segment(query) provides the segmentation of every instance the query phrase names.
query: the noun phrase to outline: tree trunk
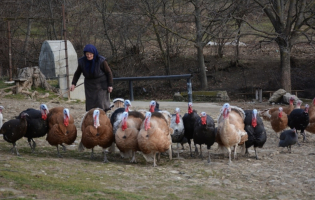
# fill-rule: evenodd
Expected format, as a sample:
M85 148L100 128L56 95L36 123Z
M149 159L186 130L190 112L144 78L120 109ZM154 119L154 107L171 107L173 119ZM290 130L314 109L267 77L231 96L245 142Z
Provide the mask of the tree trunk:
M26 60L28 56L28 52L27 49L29 41L31 30L31 28L33 20L29 18L27 19L28 23L27 28L27 32L24 44L23 51L24 57ZM32 11L33 1L31 1L30 14Z
M197 50L198 66L198 67L200 71L200 76L201 90L206 90L207 88L207 79L204 61L203 48L203 46L199 45L196 46Z
M168 75L170 75L171 71L170 73L170 43L169 30L165 29L166 33L165 32L166 39L165 37L166 53L165 63L166 73ZM166 16L166 2L167 1L163 2L163 11L164 21L165 25L167 25ZM171 88L172 87L171 84L171 80L169 80L169 84Z
M26 59L28 57L27 50L28 45L30 36L32 21L32 19L28 18L27 32L25 40L23 49L23 53L24 53Z
M281 73L282 77L281 78L281 85L283 88L285 90L290 93L291 93L291 73L290 68L291 70L290 63L290 47L287 47L279 45L280 53L280 59L282 72Z
M101 8L99 8L99 12L101 13L102 17L102 21L104 28L104 35L105 37L108 41L110 45L111 51L112 56L116 58L117 56L117 52L114 44L111 38L110 38L108 25L107 21L108 19L108 15L109 15L112 13L107 9L106 0L102 0L101 3Z
M197 49L197 53L198 65L200 72L200 76L201 90L206 90L207 88L207 78L206 73L204 60L203 49L204 45L202 43L202 35L203 29L202 31L201 16L201 10L200 6L201 2L198 0L196 0L195 3L195 18L196 32L196 36L195 45Z
M220 39L218 43L218 52L217 53L219 58L223 58L223 54L224 40L222 39Z
M240 36L242 21L237 21L238 29L238 34L236 42L236 47L235 45L236 49L236 56L235 54L236 58L235 59L236 67L240 66L239 65L239 46Z
M54 19L53 21L52 19L51 25L52 27L55 40L59 39L57 37L56 29L55 28L55 24ZM49 0L49 5L50 17L53 19L54 17L52 7L52 2L53 1Z
M114 44L109 35L108 31L107 20L105 16L106 15L102 13L102 17L104 29L104 33L105 37L108 41L110 45L112 54L111 56L115 57L117 56L116 54L116 50Z

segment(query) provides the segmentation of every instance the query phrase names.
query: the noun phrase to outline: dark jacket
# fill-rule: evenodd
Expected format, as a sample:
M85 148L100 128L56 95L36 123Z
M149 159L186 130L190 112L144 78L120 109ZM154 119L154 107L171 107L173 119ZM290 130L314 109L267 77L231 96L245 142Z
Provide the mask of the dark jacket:
M107 60L102 56L98 56L98 58L95 63L95 67L94 72L90 73L86 67L85 66L85 62L84 57L81 57L78 61L78 67L74 75L72 82L73 85L77 85L76 84L82 72L86 79L96 79L102 77L102 88L107 90L107 86L108 87L113 85L112 73L107 64L108 63L104 61Z

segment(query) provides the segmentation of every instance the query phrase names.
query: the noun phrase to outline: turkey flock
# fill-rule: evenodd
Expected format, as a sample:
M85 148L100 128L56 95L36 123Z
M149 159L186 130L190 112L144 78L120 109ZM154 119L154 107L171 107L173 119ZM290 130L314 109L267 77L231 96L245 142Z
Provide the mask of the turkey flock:
M298 143L298 130L306 141L305 130L315 134L315 97L311 105L301 106L302 102L298 101L294 107L292 97L289 106L269 109L258 113L257 109L249 110L244 110L236 106L225 103L220 110L219 115L215 120L205 112L198 113L191 102L188 103L188 112L181 116L179 107L175 109L173 114L165 110L160 110L157 101L151 101L148 110L130 110L131 104L130 100L124 100L124 108L117 108L109 117L102 109L94 108L85 113L81 121L82 136L77 150L91 149L91 158L94 158L94 147L99 146L104 150L104 162L108 162L107 154L115 151L116 146L119 150L121 158L129 159L131 163L136 163L136 153L140 151L147 162L152 162L156 167L162 153L167 153L172 160L173 152L172 143L177 144L177 158L180 158L179 149L184 149L184 144L188 143L191 157L193 155L191 139L195 147L194 155L204 159L202 145L206 145L208 151L207 162L211 163L210 150L214 143L218 143L218 149L227 150L230 164L236 157L239 149L241 155L249 155L248 148L254 146L255 156L259 160L257 149L263 147L267 139L267 135L262 118L270 122L272 128L276 133L280 133L279 147L286 147L291 154L291 146ZM65 144L70 145L75 142L77 135L77 128L74 123L74 119L68 108L56 107L49 109L45 104L41 104L39 110L31 108L24 110L15 118L2 123L4 107L0 105L0 133L5 141L13 144L11 151L19 155L16 143L21 137L26 137L32 152L36 149L36 143L34 139L45 136L48 143L57 148L57 156L62 157L59 151L59 147L66 151Z

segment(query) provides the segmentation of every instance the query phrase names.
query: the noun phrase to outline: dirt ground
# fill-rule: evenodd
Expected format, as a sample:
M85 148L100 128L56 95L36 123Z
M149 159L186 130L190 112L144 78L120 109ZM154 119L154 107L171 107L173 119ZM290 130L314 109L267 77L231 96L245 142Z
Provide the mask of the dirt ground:
M19 161L20 165L14 166L14 170L23 171L32 171L30 160L40 163L44 160L49 159L50 167L45 167L46 176L50 176L48 172L50 168L57 168L51 176L65 177L65 171L70 170L68 166L75 166L75 171L68 174L75 173L80 170L86 174L94 174L96 169L102 168L102 177L106 174L111 177L117 179L115 184L108 185L109 179L99 181L95 180L95 184L105 184L105 187L116 191L121 190L134 194L142 194L149 195L150 199L212 199L314 199L315 193L315 156L315 136L308 133L306 142L292 147L292 153L288 153L286 149L278 148L278 138L268 122L264 121L268 138L266 143L262 149L258 149L259 160L255 160L253 148L249 149L250 157L240 156L229 165L227 156L223 158L221 152L216 150L217 143L211 149L212 164L207 164L206 159L203 160L196 156L190 157L188 144L184 144L185 149L180 151L180 159L169 160L167 156L162 156L156 168L152 168L152 163L146 163L141 154L137 154L138 164L130 164L128 160L120 158L117 148L115 154L110 154L108 158L111 163L102 165L101 148L96 148L97 159L91 162L89 158L89 150L84 154L77 154L79 158L66 156L72 152L76 152L81 137L80 124L85 108L84 103L73 103L61 102L46 104L50 108L61 106L68 107L75 120L75 124L78 129L78 137L73 145L68 146L68 152L62 153L65 158L57 158L55 147L51 147L45 140L45 137L36 139L38 152L31 154L26 139L22 139L16 143L20 149L21 159L9 152L11 145L0 138L0 172L9 169L13 161ZM15 181L6 179L0 174L0 194L4 191L11 191L16 197L23 198L32 194L38 199L76 199L76 197L60 196L63 194L54 195L50 191L24 187L20 188ZM39 108L40 102L29 100L15 100L3 98L0 102L5 108L3 114L5 122L27 108ZM220 108L224 102L217 103L194 103L193 108L199 112L204 111L216 120ZM175 107L180 107L182 116L187 110L187 102L171 102L159 101L160 109L164 109L173 113ZM243 102L230 102L231 105L236 105L246 109L256 108L260 110L270 106L264 103ZM131 110L148 109L150 101L133 101ZM43 172L31 172L43 176ZM203 149L206 155L206 149L204 145ZM176 153L176 144L173 145ZM89 168L84 169L88 164Z

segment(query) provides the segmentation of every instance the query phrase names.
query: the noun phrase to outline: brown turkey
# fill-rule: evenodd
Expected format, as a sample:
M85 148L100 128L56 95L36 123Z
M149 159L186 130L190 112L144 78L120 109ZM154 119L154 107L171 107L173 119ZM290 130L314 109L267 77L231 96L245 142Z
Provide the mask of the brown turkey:
M139 133L140 127L144 119L144 117L142 113L135 111L132 111L128 112L124 112L121 116L122 119L120 124L118 126L117 130L115 134L115 140L117 148L120 150L121 156L125 158L127 157L131 158L130 162L135 163L136 163L136 159L135 155L136 151L140 151L138 144L137 138Z
M70 115L69 109L62 107L57 107L50 109L47 117L48 125L48 129L49 127L48 133L46 139L50 145L55 146L56 146L57 150L58 156L61 157L58 146L59 145L63 147L63 148L65 152L66 148L63 144L71 145L75 140L77 136L77 130L75 125L74 124L74 120L73 116Z
M91 156L92 159L94 156L94 148L95 146L99 146L103 148L104 154L104 162L108 162L106 154L107 153L105 149L111 146L114 141L114 137L112 125L109 118L107 116L105 112L101 109L97 108L94 108L89 111L86 114L83 118L82 121L81 125L82 135L81 141L79 146L79 150L82 151L84 150L84 147L88 149L92 149Z

